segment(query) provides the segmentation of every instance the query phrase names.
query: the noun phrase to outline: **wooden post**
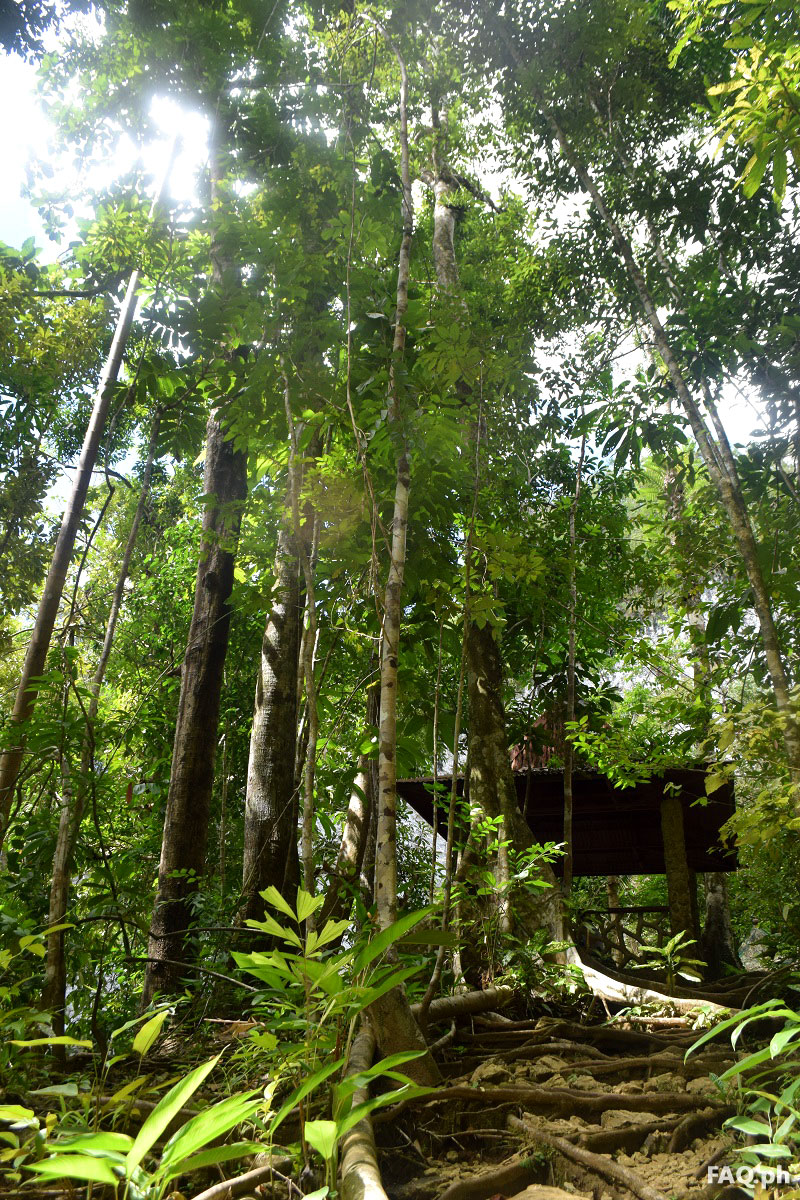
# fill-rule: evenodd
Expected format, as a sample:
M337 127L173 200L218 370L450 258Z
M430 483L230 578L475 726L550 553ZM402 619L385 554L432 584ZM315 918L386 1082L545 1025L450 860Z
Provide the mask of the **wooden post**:
M689 870L686 852L682 803L679 796L665 795L661 801L661 824L668 892L671 931L673 935L683 930L696 939L697 933L695 926L694 910L697 906L692 904L692 876Z

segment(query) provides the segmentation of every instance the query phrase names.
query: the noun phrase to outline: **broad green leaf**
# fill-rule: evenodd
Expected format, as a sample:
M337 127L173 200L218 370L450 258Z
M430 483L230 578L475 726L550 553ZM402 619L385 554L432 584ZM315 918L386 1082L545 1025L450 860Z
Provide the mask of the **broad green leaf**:
M292 1092L270 1123L270 1134L273 1134L299 1101L303 1099L312 1091L342 1067L345 1060L340 1058L316 1071Z
M300 922L304 921L321 907L324 902L324 896L313 896L302 888L298 888L297 893L297 917Z
M800 1026L795 1026L777 1032L770 1041L770 1053L773 1058L780 1054L786 1046L800 1035Z
M168 1182L180 1174L186 1174L206 1167L233 1160L240 1160L244 1157L258 1153L264 1149L263 1143L254 1142L237 1142L204 1150L181 1162L180 1167L167 1173L163 1182Z
M46 1037L29 1040L11 1040L10 1044L23 1048L27 1048L48 1045L52 1046L61 1045L66 1046L71 1045L91 1049L93 1045L91 1041L75 1039L66 1035L59 1035L57 1036Z
M106 1160L76 1154L74 1155L56 1155L38 1163L26 1164L27 1168L47 1178L57 1179L62 1178L72 1178L101 1183L116 1187L119 1182L119 1178Z
M349 927L351 923L347 920L342 920L338 921L328 920L321 931L310 934L307 944L307 952L311 952L312 949L316 950L334 940L338 939ZM312 937L315 939L312 948L311 941Z
M78 1084L73 1081L67 1082L69 1083L53 1085L31 1091L29 1095L47 1095L60 1096L68 1098L72 1098L78 1096Z
M162 1155L161 1166L167 1169L199 1151L204 1147L253 1115L261 1103L260 1091L251 1091L229 1097L191 1119L168 1140Z
M132 1044L132 1051L142 1056L146 1054L155 1042L170 1011L166 1008L159 1011L140 1028L135 1037Z
M272 885L260 893L261 897L268 903L280 911L291 919L296 920L297 916L286 899L282 895L275 886Z
M127 1154L133 1143L133 1138L125 1134L111 1131L103 1132L82 1134L64 1141L59 1141L58 1146L59 1151L63 1150L78 1151L82 1153L96 1152L100 1153Z
M336 1122L321 1119L306 1121L303 1128L305 1140L319 1153L326 1162L332 1158L339 1135Z
M160 1137L188 1099L192 1096L219 1061L221 1053L207 1062L202 1064L173 1086L162 1099L143 1124L127 1157L127 1173L129 1177L134 1169L139 1165L145 1155Z
M35 1119L34 1110L23 1107L19 1105L0 1105L0 1120L12 1122L26 1122Z
M758 1121L748 1117L735 1117L725 1121L725 1126L732 1128L749 1135L762 1136L769 1132L769 1127L764 1122Z
M418 911L407 914L372 938L364 948L357 956L354 962L354 970L358 972L381 955L393 944L398 941L431 913L432 909L429 907Z
M272 917L266 913L262 920L247 919L246 923L249 927L254 928L285 941L288 941L297 947L302 949L302 941L295 931L282 926Z
M398 944L401 949L408 946L431 945L453 948L458 944L457 935L452 930L417 930L403 937Z

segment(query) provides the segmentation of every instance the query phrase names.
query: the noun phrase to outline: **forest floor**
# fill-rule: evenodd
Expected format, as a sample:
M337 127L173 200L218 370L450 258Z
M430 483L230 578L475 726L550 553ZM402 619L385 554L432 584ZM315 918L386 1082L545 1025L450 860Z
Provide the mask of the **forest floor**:
M599 1200L657 1200L664 1197L712 1197L744 1194L708 1181L708 1166L731 1161L732 1138L720 1128L732 1111L710 1077L730 1065L734 1056L725 1042L707 1044L684 1062L685 1051L701 1036L682 1019L637 1018L599 1025L551 1017L513 1022L498 1015L473 1019L472 1028L449 1046L442 1067L446 1082L441 1091L405 1110L375 1114L374 1123L384 1185L391 1200L481 1200L524 1195L524 1200L563 1200L583 1196Z

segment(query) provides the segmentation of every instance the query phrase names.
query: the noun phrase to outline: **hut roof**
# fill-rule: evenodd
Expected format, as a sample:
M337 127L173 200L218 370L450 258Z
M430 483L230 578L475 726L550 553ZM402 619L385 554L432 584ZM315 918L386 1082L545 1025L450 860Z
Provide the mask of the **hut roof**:
M689 869L702 872L735 870L738 864L735 851L722 845L719 830L735 811L733 783L727 783L706 797L705 768L672 768L657 778L626 788L615 787L602 773L575 772L573 782L574 875L593 876L654 874L666 872L660 820L660 805L667 783L680 787L684 814L684 829ZM563 842L563 770L545 768L514 772L518 800L523 811L530 776L527 820L537 842ZM433 776L398 780L397 791L430 826L433 820ZM438 777L446 792L438 802L437 825L440 835L446 836L446 814L451 776ZM463 777L458 778L458 794L463 794ZM554 863L554 871L560 873L560 862Z

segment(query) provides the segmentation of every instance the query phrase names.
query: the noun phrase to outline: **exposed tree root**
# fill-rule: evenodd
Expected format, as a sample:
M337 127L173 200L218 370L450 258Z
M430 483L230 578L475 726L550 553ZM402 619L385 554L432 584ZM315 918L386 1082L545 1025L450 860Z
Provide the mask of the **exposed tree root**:
M534 1087L521 1085L474 1087L462 1085L439 1088L436 1093L405 1102L402 1107L448 1104L457 1101L487 1104L516 1104L539 1113L560 1117L579 1116L587 1120L609 1110L625 1110L634 1112L669 1113L692 1111L713 1106L708 1096L678 1092L655 1092L644 1094L614 1093L595 1093L559 1088ZM395 1115L401 1110L399 1105L391 1115Z
M650 1003L667 1006L678 1012L686 1013L704 1010L717 1015L728 1012L741 998L741 987L737 990L731 989L730 995L725 991L699 991L678 986L669 994L658 989L661 985L654 981L645 980L632 982L631 978L606 968L602 969L582 960L575 954L572 961L580 967L587 984L595 995L605 1000L628 1005ZM655 982L655 987L645 986L651 982Z
M341 1193L344 1200L388 1200L382 1182L372 1126L369 1117L365 1117L342 1138L341 1155ZM346 1074L355 1074L366 1069L372 1064L376 1046L375 1036L366 1022L361 1027L352 1044ZM353 1099L354 1106L367 1100L368 1088L355 1092Z
M596 1059L591 1057L585 1061L570 1062L570 1070L597 1076L601 1075L647 1071L658 1068L691 1078L701 1077L708 1074L709 1057L705 1056L685 1062L679 1049L674 1053L654 1054L650 1056L645 1056ZM722 1067L723 1062L729 1065L733 1060L730 1055L714 1055L714 1066Z
M640 1149L651 1134L672 1133L680 1123L682 1118L673 1117L651 1122L627 1125L616 1129L583 1132L575 1140L575 1144L595 1153L610 1154L621 1150L627 1153L632 1153Z
M441 997L430 1004L427 1015L427 1023L456 1019L494 1009L510 1002L515 993L511 987L502 986L481 991L475 991L457 995ZM413 1004L410 1008L415 1017L420 1009L420 1004Z
M274 1158L271 1163L260 1166L232 1179L215 1184L198 1194L193 1200L231 1200L235 1197L254 1190L259 1185L268 1182L274 1178L283 1178L283 1173L292 1169L292 1161L291 1157Z
M552 1148L571 1161L614 1183L622 1185L642 1200L667 1200L664 1194L648 1184L634 1171L564 1139L543 1131L523 1120L510 1116L508 1120L509 1127L518 1132L522 1132L531 1140L540 1142Z
M673 1132L668 1148L669 1153L679 1153L689 1146L694 1139L707 1133L712 1129L721 1125L723 1121L734 1114L735 1110L732 1106L725 1106L708 1109L701 1112L688 1114L682 1119Z
M484 1172L470 1179L457 1181L452 1184L439 1196L437 1200L487 1200L496 1195L513 1195L527 1185L536 1181L537 1176L541 1175L542 1167L541 1161L533 1159L528 1156L519 1156L516 1160L502 1164L494 1170Z

